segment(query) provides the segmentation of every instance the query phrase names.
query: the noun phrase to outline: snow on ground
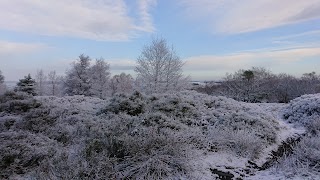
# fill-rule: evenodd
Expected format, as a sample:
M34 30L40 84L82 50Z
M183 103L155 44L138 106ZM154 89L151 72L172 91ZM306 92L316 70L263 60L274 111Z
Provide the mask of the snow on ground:
M235 178L260 179L265 175L269 179L284 179L283 175L279 174L272 176L272 170L258 171L258 168L271 158L271 152L276 150L280 144L290 138L294 138L305 133L305 129L286 122L283 118L283 110L290 105L271 103L245 103L222 97L210 96L193 92L182 92L177 94L157 94L148 96L137 93L130 96L120 95L111 99L103 100L96 98L80 96L60 97L45 96L34 98L42 104L41 108L32 110L31 115L10 118L10 112L3 112L3 122L12 119L13 123L5 133L7 126L3 126L4 134L16 131L32 138L36 133L55 142L55 147L63 146L67 154L74 151L77 144L81 143L77 149L77 158L70 162L71 166L76 165L77 172L82 170L82 165L76 164L83 161L82 153L95 155L97 162L92 159L86 159L86 163L91 163L93 173L97 165L104 166L105 157L114 149L125 148L112 153L121 153L124 149L127 153L125 161L114 159L110 167L118 167L118 171L114 170L114 175L128 171L119 167L130 166L135 169L131 177L135 177L137 172L151 177L155 177L152 170L148 171L142 167L153 162L160 162L165 166L165 159L178 166L166 166L175 175L181 173L179 167L184 165L184 160L190 164L192 171L181 175L198 179L212 179L218 176L212 172L216 170L226 173L231 173ZM66 166L58 161L60 157L57 153L53 159L47 159L52 163L57 163L55 167ZM172 148L173 153L169 152L164 148ZM19 119L20 124L15 125L15 119ZM144 154L144 151L151 151L151 154ZM151 150L141 145L150 146ZM193 149L189 152L185 152L189 148ZM150 142L146 137L153 138ZM41 112L49 111L47 115ZM67 173L74 173L72 169ZM157 143L162 144L158 148ZM66 175L61 172L61 176Z
M272 176L272 172L268 171L258 171L254 166L248 162L251 161L256 165L260 167L267 161L270 159L271 152L277 150L278 146L283 142L290 138L294 138L299 136L305 133L305 129L302 127L294 127L293 125L286 122L282 119L282 109L289 105L286 104L268 103L248 103L244 106L247 106L247 113L252 113L263 112L271 116L276 120L278 124L277 141L273 144L264 148L258 159L252 160L245 158L237 156L229 152L206 152L201 154L197 156L195 164L200 168L199 172L202 172L201 179L212 179L213 177L211 171L212 169L216 169L224 172L228 172L233 174L235 179L237 178L254 179L261 179L261 177L266 176L268 180L275 179L282 179L286 178L282 175Z
M294 138L299 136L305 133L306 131L304 127L300 126L295 126L284 121L282 117L283 111L284 108L288 106L287 104L279 103L254 103L251 105L255 105L258 106L263 109L277 120L279 124L279 131L277 135L277 143L274 144L265 149L262 155L259 159L255 161L258 166L260 166L267 161L270 156L270 152L271 152L277 149L280 144L290 138Z
M48 108L54 111L61 112L71 111L75 113L78 113L94 115L101 109L105 106L104 105L109 101L107 100L103 100L98 98L90 97L86 97L82 95L77 95L75 96L67 96L63 97L49 96L36 96L35 98Z
M310 174L307 176L300 174L292 175L288 175L280 172L272 168L268 169L270 170L260 171L258 172L254 175L246 178L246 180L319 180L320 178L318 175Z

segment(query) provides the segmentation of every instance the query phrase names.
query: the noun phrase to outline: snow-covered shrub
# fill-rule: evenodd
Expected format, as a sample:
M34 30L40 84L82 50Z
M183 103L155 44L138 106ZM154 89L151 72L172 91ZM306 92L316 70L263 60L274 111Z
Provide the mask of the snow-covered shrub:
M163 95L159 95L156 99L152 101L152 111L159 111L164 113L170 116L189 118L196 118L198 114L196 112L195 104L191 101L189 101L184 97L177 94L165 94Z
M136 116L142 113L144 113L145 109L145 104L143 95L138 92L134 92L131 96L128 96L124 94L119 94L112 98L110 103L106 108L102 110L102 114L104 112L111 112L116 114L121 113L126 113L133 116Z
M194 92L185 91L175 94L155 94L148 96L139 94L139 96L135 95L128 97L123 95L112 100L113 101L102 110L102 113L124 113L136 116L141 119L143 125L148 126L170 127L173 129L181 129L184 125L200 127L204 130L212 126L220 129L227 128L233 131L244 131L252 133L255 137L260 139L269 144L276 142L277 135L276 134L279 124L274 118L267 113L262 111L260 108L254 105L240 102L227 98L210 96Z
M141 121L138 117L130 116L124 114L113 118L114 119L109 119L108 127L105 127L104 134L100 134L98 139L97 135L95 141L90 140L89 148L91 148L91 154L93 151L95 157L97 157L96 152L105 151L109 158L117 158L117 162L115 165L116 172L116 177L122 179L158 179L178 177L186 177L190 170L188 166L188 157L187 157L189 145L179 141L175 133L164 127L161 129L157 126L149 126L141 125Z
M311 95L304 95L291 101L288 106L284 109L283 114L284 119L291 123L304 126L307 130L307 134L303 137L302 137L300 142L298 142L292 146L292 153L282 158L278 163L274 165L274 168L277 173L283 173L287 177L301 177L308 178L315 175L318 177L320 176L320 140L319 142L320 134L320 94L313 94Z
M22 131L9 131L0 133L0 179L8 179L16 174L24 174L33 170L39 166L39 165L44 159L49 158L55 153L56 146L55 142L48 138L40 134L36 135L28 132Z
M187 144L180 142L171 131L160 131L155 128L144 128L139 130L137 134L133 136L126 136L123 141L125 148L126 160L121 162L117 166L120 178L128 179L158 179L169 178L167 179L175 178L179 179L188 177L191 172L190 164L188 158L188 154L190 151Z
M8 130L14 127L17 123L21 121L21 118L18 116L10 115L6 114L2 115L0 113L0 132L3 132Z
M294 176L298 175L307 176L312 174L316 174L320 177L320 140L319 142L320 135L315 135L317 136L310 136L312 137L307 136L303 138L302 139L294 148L292 154L282 158L279 162L279 163L274 166L275 170L279 173L279 172L284 173L288 176Z
M47 159L40 164L39 168L32 172L27 175L33 179L88 179L86 180L95 179L116 179L114 175L116 173L114 169L114 160L105 155L101 152L99 156L91 157L90 159L86 159L83 155L83 150L82 146L74 146L64 150L60 151L54 155L51 159Z
M238 102L227 98L210 96L186 91L174 94L162 94L144 95L137 92L131 95L117 95L112 99L103 100L96 98L81 96L69 96L61 98L48 96L38 96L31 100L41 103L41 106L30 109L26 112L18 113L0 112L0 129L6 132L26 132L29 137L34 137L36 133L41 138L46 139L53 144L50 156L46 156L29 170L25 171L19 175L21 179L151 179L194 179L192 174L197 164L192 162L193 152L198 155L202 153L224 152L246 159L256 159L262 150L277 140L277 132L280 126L274 118L257 105ZM7 178L20 179L16 175ZM10 142L5 141L3 147ZM31 146L33 141L29 140Z
M8 92L7 92L3 95L0 96L0 112L15 113L21 113L26 112L31 109L39 107L41 104L35 100L32 96L22 92L16 92L10 91Z
M283 117L288 120L288 122L294 123L298 123L304 125L310 124L309 123L309 121L317 119L320 120L320 94L313 94L311 95L304 95L291 101L289 105L284 111Z
M320 134L320 118L315 116L311 117L310 117L309 121L306 126L306 127L308 131L308 133L312 134L310 135L315 135Z
M19 125L21 128L36 133L43 132L49 128L49 127L53 126L57 119L57 117L54 117L50 116L50 110L45 108L35 108L37 109L32 109L31 111L27 113L23 120L21 122L21 127L19 123Z
M210 128L208 131L207 140L211 150L214 151L220 150L224 151L228 151L242 157L248 158L252 160L258 157L262 151L264 147L265 142L263 139L257 138L253 129L253 133L247 130L238 130L234 131L234 130L228 128L220 129L214 128Z
M149 113L142 117L142 122L141 120L142 125L149 127L151 126L154 127L165 128L169 128L175 130L180 130L182 127L181 123L170 118L164 114L160 112L156 112L152 113Z

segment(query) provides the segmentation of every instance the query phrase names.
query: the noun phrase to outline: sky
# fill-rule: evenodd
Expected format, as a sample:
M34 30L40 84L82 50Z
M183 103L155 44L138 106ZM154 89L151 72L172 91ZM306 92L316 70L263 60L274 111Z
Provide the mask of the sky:
M29 73L35 75L36 71L41 69L47 72L54 70L60 75L64 75L71 63L76 60L80 54L87 54L93 59L103 57L110 65L113 76L122 72L133 74L135 63L143 48L155 37L161 37L167 40L168 44L173 46L177 53L185 63L183 69L185 75L189 75L194 81L219 80L224 77L226 73L231 73L241 69L248 69L252 67L263 67L275 73L287 73L297 76L314 71L320 74L320 0L175 0L33 0L0 0L0 68L7 81L17 81Z

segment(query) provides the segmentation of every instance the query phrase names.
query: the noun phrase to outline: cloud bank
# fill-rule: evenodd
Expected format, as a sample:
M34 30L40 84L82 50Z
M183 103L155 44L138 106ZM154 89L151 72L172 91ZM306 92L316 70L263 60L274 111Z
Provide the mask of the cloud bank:
M34 33L43 35L58 36L73 37L104 41L119 41L128 40L140 32L153 32L155 28L154 28L151 15L148 13L153 4L151 0L137 0L136 7L132 7L138 12L139 16L135 17L129 15L128 10L128 6L124 0L50 0L41 1L35 0L11 0L9 1L0 1L0 5L1 9L0 14L0 29L22 32ZM136 22L143 22L137 24Z
M292 24L304 21L320 18L320 0L243 0L240 1L236 0L220 0L216 1L206 0L179 0L181 5L184 7L187 17L203 21L210 25L213 32L232 34L242 33L256 31L264 29L271 28L288 24Z
M44 44L40 43L23 43L19 42L3 41L0 40L0 57L7 55L10 55L18 53L29 53L38 51L43 49L48 48L48 46Z

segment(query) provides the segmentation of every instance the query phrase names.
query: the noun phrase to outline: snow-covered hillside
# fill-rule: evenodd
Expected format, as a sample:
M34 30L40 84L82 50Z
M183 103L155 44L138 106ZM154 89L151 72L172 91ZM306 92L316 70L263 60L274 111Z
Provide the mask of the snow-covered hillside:
M311 131L307 126L289 123L296 117L296 105L302 102L320 100L319 96L305 97L298 98L290 104L256 104L240 102L231 99L206 95L190 91L186 91L175 94L162 94L144 95L136 92L131 95L118 94L111 99L105 100L81 96L61 97L32 97L24 94L8 93L0 98L0 178L5 179L150 179L212 179L221 177L234 178L260 178L261 174L281 169L281 164L265 166L273 157L272 155L285 140L299 138L303 133ZM318 106L313 112L319 113L319 102L311 106ZM277 173L279 177L287 177L286 174ZM307 110L297 112L311 114ZM312 114L314 123L317 116ZM311 132L317 132L316 128Z

